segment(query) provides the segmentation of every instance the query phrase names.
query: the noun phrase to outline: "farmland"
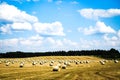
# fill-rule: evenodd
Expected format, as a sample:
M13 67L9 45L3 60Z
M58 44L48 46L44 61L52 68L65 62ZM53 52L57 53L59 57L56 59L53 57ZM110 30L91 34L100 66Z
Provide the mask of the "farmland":
M118 59L119 62L115 63L114 60L104 60L106 59L90 56L45 56L41 57L37 57L21 58L1 58L0 61L0 80L120 80L120 62ZM66 63L70 63L68 64L70 65L66 64L66 69L62 69L60 66L60 71L53 71L53 66L60 64L61 66ZM20 67L20 63L24 63L23 67ZM105 64L101 64L100 61L104 61ZM9 63L9 65L6 65L6 63ZM51 62L54 65L50 65ZM35 63L34 65L32 64L33 62Z

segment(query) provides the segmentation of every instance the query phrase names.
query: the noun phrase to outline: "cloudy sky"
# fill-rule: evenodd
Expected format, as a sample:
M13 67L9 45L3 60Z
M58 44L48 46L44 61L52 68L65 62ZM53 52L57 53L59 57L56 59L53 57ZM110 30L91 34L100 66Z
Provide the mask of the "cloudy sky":
M118 0L0 0L0 52L17 51L33 52L40 51L38 52L64 50L66 51L71 50L81 50L102 49L107 49L114 48L120 50L120 1Z

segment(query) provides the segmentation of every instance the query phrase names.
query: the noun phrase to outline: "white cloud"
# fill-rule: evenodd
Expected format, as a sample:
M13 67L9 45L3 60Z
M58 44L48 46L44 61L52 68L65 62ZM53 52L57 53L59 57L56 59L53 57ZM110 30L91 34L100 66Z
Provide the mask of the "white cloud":
M51 50L50 51L54 50L52 51L59 50L63 50L76 49L78 46L77 42L72 41L68 39L56 39L52 37L48 37L44 38L38 35L34 36L33 36L26 38L18 38L8 39L4 39L0 40L0 44L3 44L1 45L0 46L1 48L5 47L7 51L11 50L15 51L13 50L18 50L31 51L35 51L33 50L37 51L41 51L42 50L47 51Z
M11 34L12 33L12 29L16 30L15 31L19 30L17 31L21 30L19 31L26 30L32 30L32 25L31 24L26 22L22 23L16 23L16 22L12 24L7 24L2 26L1 28L0 26L0 33L5 34Z
M13 51L11 50L15 51L16 50L31 51L35 52L36 51L49 51L64 50L75 50L90 49L98 49L102 48L102 49L110 47L111 49L111 47L115 48L120 46L120 38L119 38L116 36L109 37L108 34L106 34L103 36L103 40L99 39L100 40L93 40L95 39L90 40L84 39L80 39L80 41L79 42L75 42L69 39L56 39L52 37L48 37L44 38L38 35L29 37L27 38L20 38L4 39L0 40L0 45L1 43L0 47L2 48L5 48L4 52L5 51ZM2 51L1 49L0 51Z
M77 45L78 47L77 42L72 41L68 39L63 39L63 43L67 46L72 46L77 47Z
M11 51L19 51L17 50L22 51L34 51L32 52L37 51L39 51L42 44L42 41L45 41L43 40L42 39L40 36L31 36L33 37L25 38L18 38L4 39L0 40L0 48L3 50L0 50L0 51L4 52L8 51L6 52Z
M117 35L120 39L120 29L117 34Z
M22 39L21 41L20 39L20 44L26 46L30 46L34 43L31 41L26 39Z
M120 9L106 9L108 10L102 9L97 9L88 8L79 10L78 11L81 15L82 16L89 19L95 19L104 18L116 16L120 15Z
M115 33L116 31L109 26L105 25L104 22L97 21L99 22L96 23L96 27L97 27L99 32L104 33Z
M43 37L39 36L40 35L36 35L31 37L28 39L36 41L37 40L43 40Z
M58 50L73 50L74 49L75 51L76 47L78 50L78 46L77 42L72 41L68 39L55 39L51 37L47 37L49 38L44 39L44 46L47 46L49 50L55 50L53 51Z
M52 23L36 23L33 25L35 29L36 32L40 34L49 35L53 35L64 36L65 34L64 35L62 24L59 22L54 22Z
M0 4L0 20L11 22L30 22L31 23L38 22L38 21L37 17L27 14L25 11L22 11L15 7L16 6L5 4L7 3L4 3Z
M28 38L19 38L20 44L26 46L41 46L43 41L43 37L42 37L38 35L34 36L32 36Z
M6 24L8 25L2 25L4 26L0 27L0 32L4 34L10 34L11 32L10 24Z
M32 25L29 23L26 22L22 23L13 23L11 26L12 29L19 30L32 30Z
M103 39L106 41L118 41L119 39L116 35L109 37L109 34L104 34Z
M58 48L63 47L63 43L62 40L51 38L53 37L49 37L47 38L46 38L44 42L45 42L46 45L50 47L53 48ZM47 43L48 44L46 44L46 43Z
M0 40L2 41L1 46L13 46L11 47L16 46L18 45L18 39L16 38L12 38L14 39L10 39Z
M96 48L97 50L98 46L100 49L100 46L101 48L100 43L101 45L100 40L91 40L83 39L81 38L79 43L79 47L82 49L91 49Z
M118 36L113 36L109 37L109 34L105 34L103 37L104 41L105 39L105 44L104 42L105 46L117 47L120 46L120 38L116 37Z
M91 26L88 27L90 28L86 28L82 31L84 31L84 34L89 35L97 33L116 33L116 31L109 26L105 25L104 22L97 21L95 27Z
M12 34L12 30L17 30L15 31L19 30L17 31L21 30L19 31L29 30L33 31L33 29L38 33L44 35L52 35L59 36L63 36L66 34L63 32L63 28L61 23L57 21L52 23L42 23L38 21L37 17L30 15L25 12L20 10L14 6L13 5L9 5L5 3L1 3L3 4L0 4L0 20L4 22L6 22L6 24L5 24L0 28L0 32L3 33L9 33L11 32ZM9 22L11 23L8 23Z

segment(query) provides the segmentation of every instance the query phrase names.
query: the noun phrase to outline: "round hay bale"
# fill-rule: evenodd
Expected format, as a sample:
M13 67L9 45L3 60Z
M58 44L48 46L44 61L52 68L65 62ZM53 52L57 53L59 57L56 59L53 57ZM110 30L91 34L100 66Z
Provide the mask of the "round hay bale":
M9 66L10 64L10 62L8 62L7 61L6 66Z
M62 65L62 69L66 69L66 65Z
M54 61L51 61L51 63L54 63Z
M54 66L53 69L53 71L60 71L60 68L58 66Z
M51 66L53 66L53 63L48 64Z
M82 61L78 62L81 64L82 64Z
M67 60L65 63L64 61L64 65L67 65L68 64Z
M36 62L32 62L32 65L36 65L37 63Z
M40 65L43 65L43 62L40 62Z
M3 61L0 61L0 65L2 62Z
M120 62L118 60L114 60L115 64L116 63Z
M89 63L88 59L87 61L86 59L86 63Z
M76 62L74 63L78 65L79 63L80 62Z
M100 61L101 64L104 65L105 65L105 62L104 61Z
M22 68L24 65L24 63L20 63L20 66L18 67Z

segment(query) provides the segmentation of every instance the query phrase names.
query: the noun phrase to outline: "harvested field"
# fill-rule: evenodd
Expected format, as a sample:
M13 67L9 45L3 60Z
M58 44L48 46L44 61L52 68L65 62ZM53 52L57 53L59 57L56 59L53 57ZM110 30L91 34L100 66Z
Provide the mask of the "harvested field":
M41 57L23 58L16 58L12 59L10 58L6 58L0 59L1 62L0 67L0 80L120 80L120 61L117 63L114 62L114 60L103 60L103 59L91 56L48 56L46 57ZM60 66L60 71L52 71L54 65L55 66L59 64L64 65L65 65L64 63L69 63L69 65L66 64L66 65L66 69L62 69ZM102 66L100 62L101 60L105 62L104 66L103 64ZM24 63L23 67L20 67L20 63L22 62ZM6 66L6 63L10 62L9 66ZM36 64L34 65L32 65L33 60ZM52 66L48 65L51 63L53 63L53 66ZM77 65L76 63L77 61ZM40 64L41 63L43 64Z

